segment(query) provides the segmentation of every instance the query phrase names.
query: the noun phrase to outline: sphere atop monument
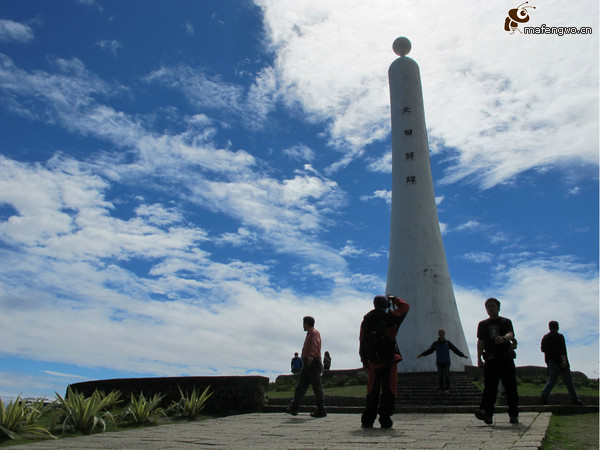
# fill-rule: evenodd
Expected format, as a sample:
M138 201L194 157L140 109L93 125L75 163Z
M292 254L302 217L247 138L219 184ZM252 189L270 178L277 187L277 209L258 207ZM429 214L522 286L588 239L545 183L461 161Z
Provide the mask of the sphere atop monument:
M408 38L404 37L399 37L394 41L393 45L393 49L396 54L402 57L407 55L410 51L412 46L410 41Z

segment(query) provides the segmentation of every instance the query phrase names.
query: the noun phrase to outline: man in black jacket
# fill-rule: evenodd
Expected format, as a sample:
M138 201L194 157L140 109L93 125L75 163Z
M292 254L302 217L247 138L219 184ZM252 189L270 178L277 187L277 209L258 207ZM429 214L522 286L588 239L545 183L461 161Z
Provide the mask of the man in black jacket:
M554 321L549 321L549 328L550 332L543 337L541 343L541 350L545 355L545 360L547 365L549 377L541 395L541 400L546 405L550 394L560 374L566 386L571 397L571 400L574 405L581 405L583 404L577 395L571 374L570 367L567 356L567 351L564 336L558 332L559 328L558 322Z
M482 420L487 424L493 424L494 405L496 401L499 381L502 381L506 394L510 423L517 424L519 411L518 406L519 399L517 390L516 375L511 340L515 337L512 323L510 319L499 316L500 302L494 298L488 298L484 304L489 318L480 322L477 329L477 348L478 366L484 370L484 389L479 409L475 414L478 419Z

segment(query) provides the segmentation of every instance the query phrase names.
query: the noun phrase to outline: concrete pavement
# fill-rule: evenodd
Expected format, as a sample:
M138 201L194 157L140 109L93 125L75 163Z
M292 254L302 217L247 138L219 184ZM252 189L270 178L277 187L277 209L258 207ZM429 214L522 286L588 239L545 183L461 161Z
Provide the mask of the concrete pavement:
M253 413L193 422L178 423L116 432L101 433L88 436L50 440L24 445L17 448L54 449L176 449L201 448L246 449L250 448L271 449L364 449L368 448L393 449L538 449L541 445L550 419L551 413L526 412L520 414L520 424L513 425L506 414L498 414L494 416L495 425L486 425L471 414L397 414L393 416L395 426L391 429L360 429L360 414L329 414L326 418L314 419L307 412L294 416L283 413Z

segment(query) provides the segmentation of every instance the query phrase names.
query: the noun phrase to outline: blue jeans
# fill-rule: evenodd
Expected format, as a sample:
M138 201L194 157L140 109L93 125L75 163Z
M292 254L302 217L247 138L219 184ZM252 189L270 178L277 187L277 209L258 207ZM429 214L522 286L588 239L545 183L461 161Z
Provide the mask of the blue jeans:
M547 400L560 375L564 382L570 395L572 402L575 402L579 400L575 388L569 367L563 369L560 367L560 363L553 361L548 361L548 369L549 377L542 391L542 398Z

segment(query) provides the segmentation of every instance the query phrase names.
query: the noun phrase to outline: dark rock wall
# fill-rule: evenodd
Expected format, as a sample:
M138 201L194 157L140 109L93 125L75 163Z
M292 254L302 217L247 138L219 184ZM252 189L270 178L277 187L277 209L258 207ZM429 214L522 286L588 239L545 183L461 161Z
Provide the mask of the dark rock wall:
M267 401L269 378L258 376L223 376L221 377L176 377L154 378L131 378L90 381L72 384L70 388L89 396L96 390L108 393L113 390L121 391L121 397L125 403L129 401L131 392L136 396L142 393L147 397L151 397L157 393L165 395L161 406L168 407L172 401L178 401L181 397L179 388L186 394L190 394L195 387L197 393L201 393L209 386L213 394L206 403L205 411L211 413L235 413L257 411L261 410Z

